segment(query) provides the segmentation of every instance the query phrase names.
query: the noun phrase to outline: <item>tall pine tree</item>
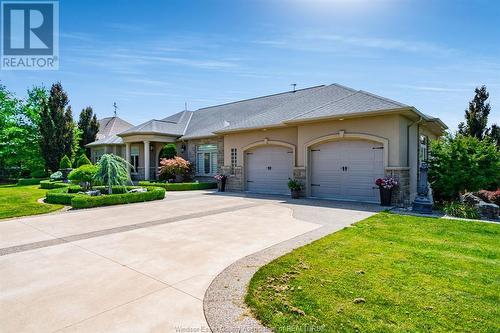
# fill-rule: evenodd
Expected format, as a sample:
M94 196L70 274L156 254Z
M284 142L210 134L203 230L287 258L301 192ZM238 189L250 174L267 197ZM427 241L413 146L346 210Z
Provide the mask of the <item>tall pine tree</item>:
M93 108L89 106L82 110L80 114L78 123L78 127L81 133L81 136L79 144L81 150L84 150L87 156L90 157L90 149L86 149L85 147L88 143L95 142L97 134L99 130L99 124L96 116L93 112Z
M489 114L491 109L490 104L486 102L489 97L489 93L484 85L475 89L475 97L469 102L469 106L465 113L465 122L461 122L458 126L460 134L467 136L472 136L482 140L488 133L487 123Z
M40 130L41 139L40 140L40 146L47 168L52 171L58 170L60 161L64 155L72 157L74 152L74 126L72 115L71 107L68 107L68 97L59 81L51 86L48 99L41 101L42 105L41 111Z

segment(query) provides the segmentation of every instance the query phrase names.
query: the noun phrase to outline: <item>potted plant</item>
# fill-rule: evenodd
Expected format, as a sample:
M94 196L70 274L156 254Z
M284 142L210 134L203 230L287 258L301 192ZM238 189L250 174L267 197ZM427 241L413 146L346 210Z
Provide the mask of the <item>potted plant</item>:
M398 186L398 181L395 179L391 177L386 177L384 178L378 178L375 182L375 183L379 188L380 192L381 206L390 206L391 204L392 191L394 187Z
M296 179L290 179L289 177L288 183L288 187L291 191L291 198L294 199L298 199L300 196L300 192L302 189L302 184Z
M213 177L217 180L218 186L218 191L221 192L225 192L225 188L227 179L227 176L223 174L217 174Z

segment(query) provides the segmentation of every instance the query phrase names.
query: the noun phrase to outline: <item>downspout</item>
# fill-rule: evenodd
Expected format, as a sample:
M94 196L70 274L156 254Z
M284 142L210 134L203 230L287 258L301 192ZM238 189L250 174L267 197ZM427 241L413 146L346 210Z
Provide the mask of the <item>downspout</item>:
M407 126L407 139L406 143L407 147L406 161L407 167L410 167L409 161L410 153L410 149L409 151L410 145L410 140L409 142L410 134L410 129L413 125L417 124L417 140L418 138L419 126L418 126L423 120L422 116L421 118L420 116L419 120L413 122L408 125Z

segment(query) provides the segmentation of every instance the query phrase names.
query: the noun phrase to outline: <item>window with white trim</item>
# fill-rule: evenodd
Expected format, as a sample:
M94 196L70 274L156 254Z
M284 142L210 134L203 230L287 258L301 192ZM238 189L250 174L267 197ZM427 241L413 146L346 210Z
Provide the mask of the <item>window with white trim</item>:
M217 144L204 144L197 146L196 163L196 175L201 176L211 176L216 175L217 171L218 149Z
M235 169L237 165L237 149L235 148L231 148L231 174L233 174L235 173Z
M130 163L132 166L132 173L136 173L138 172L139 164L139 147L131 147L130 159Z

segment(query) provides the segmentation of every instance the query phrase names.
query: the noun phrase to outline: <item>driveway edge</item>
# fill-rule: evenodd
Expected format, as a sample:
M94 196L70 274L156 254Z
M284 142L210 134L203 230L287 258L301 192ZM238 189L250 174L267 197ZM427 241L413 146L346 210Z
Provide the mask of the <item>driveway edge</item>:
M233 263L216 276L206 291L203 300L203 307L206 320L212 332L273 332L268 328L264 327L258 320L253 317L250 310L245 304L244 300L249 282L258 269L277 258L295 249L308 244L331 233L343 229L330 225L326 225L283 242L274 245L258 252L245 257Z

